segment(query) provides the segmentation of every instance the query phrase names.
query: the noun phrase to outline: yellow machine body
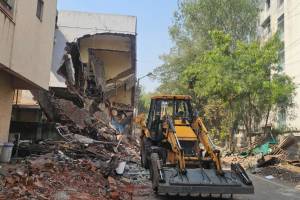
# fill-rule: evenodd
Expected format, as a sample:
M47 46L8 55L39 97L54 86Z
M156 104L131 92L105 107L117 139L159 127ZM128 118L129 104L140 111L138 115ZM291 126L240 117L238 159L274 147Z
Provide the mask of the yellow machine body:
M134 120L142 127L141 144L141 157L142 165L146 168L150 168L153 188L161 195L167 194L172 195L195 195L203 193L231 194L238 193L253 193L254 189L251 181L242 167L238 164L232 164L232 171L223 171L220 158L220 151L214 148L202 119L194 113L191 104L191 97L184 95L162 95L152 97L147 121L143 116L139 116Z

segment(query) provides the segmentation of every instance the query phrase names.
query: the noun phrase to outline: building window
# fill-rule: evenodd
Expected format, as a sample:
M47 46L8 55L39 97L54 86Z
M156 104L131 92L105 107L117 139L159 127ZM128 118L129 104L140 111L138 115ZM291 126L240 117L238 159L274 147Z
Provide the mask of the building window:
M280 70L284 70L285 66L285 51L284 46L283 48L279 50L278 54L279 58L279 68Z
M264 22L262 25L263 29L263 38L265 39L270 35L271 31L271 30L270 15Z
M277 30L279 37L281 41L284 41L284 14L280 16L277 21Z
M282 7L284 3L284 0L278 0L278 8Z
M37 10L36 15L42 22L43 13L44 5L44 1L42 0L37 0Z
M271 6L271 1L270 0L266 0L266 10L269 10Z
M286 126L287 117L285 109L284 110L283 108L279 110L277 114L277 119L278 127L279 129L283 129L287 127Z

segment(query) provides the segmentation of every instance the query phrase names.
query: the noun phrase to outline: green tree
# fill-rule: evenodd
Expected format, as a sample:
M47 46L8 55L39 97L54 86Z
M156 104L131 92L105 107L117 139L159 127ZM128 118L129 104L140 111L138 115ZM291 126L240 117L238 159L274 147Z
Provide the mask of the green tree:
M287 110L293 107L293 98L295 94L295 85L290 77L283 73L279 65L278 51L282 45L276 36L272 37L266 44L261 45L259 41L247 42L236 40L231 36L220 31L212 31L210 34L213 42L212 49L196 57L193 63L188 66L184 71L182 81L187 83L192 76L194 80L194 92L198 98L206 100L205 108L214 102L218 102L221 106L222 112L218 111L220 122L212 121L212 126L216 127L220 133L225 130L234 134L235 130L239 125L243 125L246 129L247 133L250 133L257 128L257 125L264 120L268 122L269 115L272 110Z
M230 35L235 39L242 40L248 40L256 37L259 0L178 0L178 10L174 15L174 23L169 30L170 35L174 43L174 47L170 50L169 54L160 56L164 63L162 66L158 67L155 72L162 84L158 90L162 93L180 94L188 92L179 81L183 72L198 56L212 47L211 37L209 35L209 31L214 30L220 30Z
M138 103L138 114L139 114L143 113L147 115L149 111L150 107L152 93L146 93L144 89L141 87L140 89Z

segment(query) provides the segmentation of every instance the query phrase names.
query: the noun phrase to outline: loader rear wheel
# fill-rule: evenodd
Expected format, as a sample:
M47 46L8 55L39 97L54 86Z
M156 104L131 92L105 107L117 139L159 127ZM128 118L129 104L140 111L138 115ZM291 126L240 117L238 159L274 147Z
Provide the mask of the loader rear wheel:
M151 156L151 175L152 183L152 187L154 191L157 191L159 182L159 172L158 168L159 156L157 153L152 153Z

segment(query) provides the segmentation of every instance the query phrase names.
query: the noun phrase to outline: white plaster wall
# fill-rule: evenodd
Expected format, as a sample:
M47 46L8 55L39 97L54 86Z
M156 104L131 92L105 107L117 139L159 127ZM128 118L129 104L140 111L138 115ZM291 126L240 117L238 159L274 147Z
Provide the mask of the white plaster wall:
M271 0L271 6L269 10L262 10L260 17L260 24L262 24L268 16L270 16L271 22L271 30L272 34L276 33L277 29L277 25L278 19L284 13L284 32L285 54L285 61L284 72L294 78L294 80L298 87L297 90L297 94L295 98L296 107L293 112L294 118L292 119L287 119L287 125L293 128L300 130L300 87L299 89L300 83L300 13L300 0L285 0L283 6L279 7L278 4L279 0Z
M297 105L295 112L296 118L288 121L289 125L295 128L300 129L300 87L299 89L300 83L300 13L300 0L286 0L285 3L285 39L284 37L285 43L285 72L289 75L293 77L298 87L296 96L295 101Z
M89 58L88 51L89 48L93 49L97 49L117 51L123 51L127 52L131 51L130 38L126 37L107 35L95 35L90 37L81 39L80 42L80 50L81 60L83 63L87 63Z

